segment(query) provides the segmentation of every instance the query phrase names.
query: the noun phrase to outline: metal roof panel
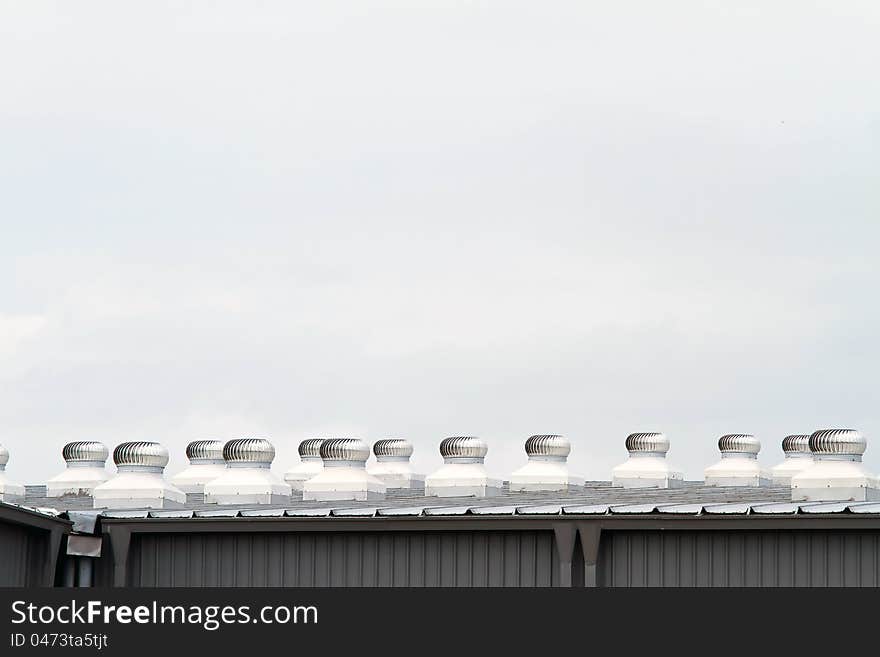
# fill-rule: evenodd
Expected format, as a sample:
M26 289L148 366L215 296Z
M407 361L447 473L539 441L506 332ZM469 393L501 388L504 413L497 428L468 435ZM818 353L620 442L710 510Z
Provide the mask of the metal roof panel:
M789 514L796 514L800 509L800 504L791 502L781 502L777 503L757 503L752 505L751 512L755 514L774 514L778 515Z
M658 505L656 508L657 512L668 514L683 514L696 515L702 513L703 509L703 503L684 503L678 504Z
M242 510L240 515L243 517L283 517L285 513L285 508L261 508L259 509L252 509Z
M516 506L488 506L484 507L471 507L468 512L473 515L513 515L516 511Z
M233 518L239 516L241 510L237 508L224 508L222 509L200 510L195 511L195 517L200 518L223 517L228 517Z
M611 506L609 510L611 514L648 514L653 513L656 509L656 505L652 504L627 504L623 505L619 505Z
M333 509L325 507L326 508L309 508L293 509L289 508L285 510L285 515L291 517L329 517Z
M516 507L516 513L519 515L558 515L562 513L562 505L556 504L550 505L522 506Z
M101 514L102 517L108 518L131 519L149 518L149 510L104 510Z
M377 507L357 507L351 508L335 509L331 511L331 516L336 517L374 517L377 512Z
M705 504L702 511L707 514L725 514L744 515L749 513L751 508L751 503L736 502L734 503L725 503Z
M421 516L427 507L414 506L412 507L405 507L383 508L378 509L377 514L379 516L385 517L404 516Z
M817 502L799 505L800 511L804 513L843 513L848 511L848 507L853 503L849 501L845 501L841 502Z
M880 502L865 502L863 503L849 503L848 509L851 513L874 514L880 514Z
M149 517L154 518L181 518L185 519L193 517L195 512L190 509L181 509L177 510L154 510L149 512Z
M609 512L609 505L605 504L589 504L585 505L578 505L564 506L562 510L565 515L603 515Z
M424 511L425 515L434 516L444 516L465 515L471 507L465 506L458 506L456 507L446 507L426 508Z

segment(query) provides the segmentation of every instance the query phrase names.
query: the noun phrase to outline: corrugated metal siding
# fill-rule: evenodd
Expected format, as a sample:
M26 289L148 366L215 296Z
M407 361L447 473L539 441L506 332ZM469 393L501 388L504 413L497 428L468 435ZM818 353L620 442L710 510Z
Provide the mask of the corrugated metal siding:
M439 586L552 586L558 582L558 559L552 532L539 531L497 532L456 532L293 533L289 534L140 534L132 536L129 564L129 584L135 586L276 586L299 587L326 586L402 586L406 587Z
M748 586L772 587L783 586L877 586L880 572L880 532L866 531L740 531L708 532L686 531L616 531L603 533L600 545L598 580L600 586L617 587L650 586L700 586L723 587Z
M43 575L41 570L44 556L47 549L47 541L44 533L32 531L24 527L0 522L0 586L31 586L39 584Z

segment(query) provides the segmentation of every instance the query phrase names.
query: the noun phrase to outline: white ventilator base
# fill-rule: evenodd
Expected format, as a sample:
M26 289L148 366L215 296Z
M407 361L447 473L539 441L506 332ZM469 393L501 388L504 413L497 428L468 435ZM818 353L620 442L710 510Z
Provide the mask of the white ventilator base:
M387 488L383 482L369 474L362 463L353 466L339 465L331 465L327 463L322 472L305 482L303 490L303 500L323 501L350 500L361 501L384 500Z
M370 464L367 468L368 473L383 482L387 488L402 489L423 489L425 484L425 475L412 472L410 463L408 459L404 459L400 461L377 461L376 463Z
M769 474L765 472L755 458L732 456L723 458L718 463L705 469L704 476L706 486L731 487L756 487L769 485L770 481Z
M46 497L60 497L64 495L91 495L94 489L110 479L113 475L106 469L101 461L80 461L82 462L69 463L66 470L46 481Z
M225 462L221 460L215 461L208 461L200 463L192 463L182 471L171 478L171 482L177 487L185 493L190 494L196 493L199 494L204 492L204 486L209 482L214 480L226 472Z
M513 492L558 491L566 491L572 488L584 486L584 479L570 474L565 461L540 460L533 456L525 465L512 473L509 479L509 490Z
M301 493L303 490L304 483L323 471L323 461L318 457L317 459L302 459L300 463L294 466L284 474L284 481L291 487L292 491Z
M879 481L868 473L860 461L826 460L816 460L809 468L792 477L791 482L792 501L872 501L880 499Z
M25 495L25 486L10 481L4 471L0 469L0 502L9 503L19 503L24 501Z
M773 485L782 486L789 486L793 476L812 466L813 462L812 456L807 454L796 456L788 456L780 463L772 468L770 472L771 481Z
M677 488L683 485L683 474L672 469L664 456L631 456L627 461L612 469L612 485L625 488Z
M489 477L482 463L446 463L425 479L425 495L441 497L487 497L496 495L501 492L502 484L501 480Z
M204 485L204 493L205 503L230 504L283 504L290 501L291 493L291 488L274 475L268 467L259 467L252 464L245 466L227 466L223 474Z
M101 465L85 466L68 465L67 469L48 481L46 487L46 497L60 497L66 495L91 495L95 487L102 484L111 478L112 474Z
M153 472L119 472L116 476L93 489L93 508L133 509L137 508L170 509L182 507L186 501L186 494L165 480L161 473Z

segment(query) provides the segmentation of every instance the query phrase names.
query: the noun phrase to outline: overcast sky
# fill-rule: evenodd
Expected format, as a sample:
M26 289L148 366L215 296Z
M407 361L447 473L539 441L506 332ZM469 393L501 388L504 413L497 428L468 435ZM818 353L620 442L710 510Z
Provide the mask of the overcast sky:
M760 459L769 467L781 459L780 438L828 426L859 427L870 441L866 461L880 471L880 271L877 261L880 220L880 10L876 2L312 2L0 2L0 20L0 441L11 450L10 479L41 482L64 467L59 450L69 440L158 440L173 452L169 473L185 466L184 446L192 439L264 436L277 446L276 473L295 463L298 440L313 435L410 438L418 470L431 472L441 461L436 446L445 435L478 435L489 441L488 468L503 476L525 461L522 442L533 433L563 433L573 441L572 468L590 478L609 479L611 467L625 459L624 438L632 431L663 430L671 437L670 459L694 479L716 459L720 433L754 432L765 445Z

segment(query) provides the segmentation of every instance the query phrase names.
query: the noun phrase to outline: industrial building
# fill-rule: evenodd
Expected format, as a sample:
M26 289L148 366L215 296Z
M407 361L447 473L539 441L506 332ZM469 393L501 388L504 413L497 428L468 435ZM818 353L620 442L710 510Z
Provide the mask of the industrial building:
M65 470L45 485L22 487L0 468L0 586L290 586L524 586L533 587L730 586L878 586L880 575L880 483L861 466L866 442L858 431L833 429L783 439L780 464L766 471L757 463L760 441L747 434L729 434L719 438L720 462L707 467L703 481L687 481L666 459L670 441L661 433L633 433L625 441L630 457L604 482L586 481L567 470L571 443L560 435L533 436L526 441L525 465L502 480L489 475L484 467L489 447L479 438L457 436L441 441L442 468L427 474L411 472L412 445L401 439L381 440L371 447L357 438L309 439L300 444L301 463L277 478L271 471L275 450L267 440L195 441L187 450L191 467L166 480L167 450L155 443L123 443L113 450L116 473L103 469L109 452L101 443L74 442L64 448ZM4 467L10 454L0 449Z

